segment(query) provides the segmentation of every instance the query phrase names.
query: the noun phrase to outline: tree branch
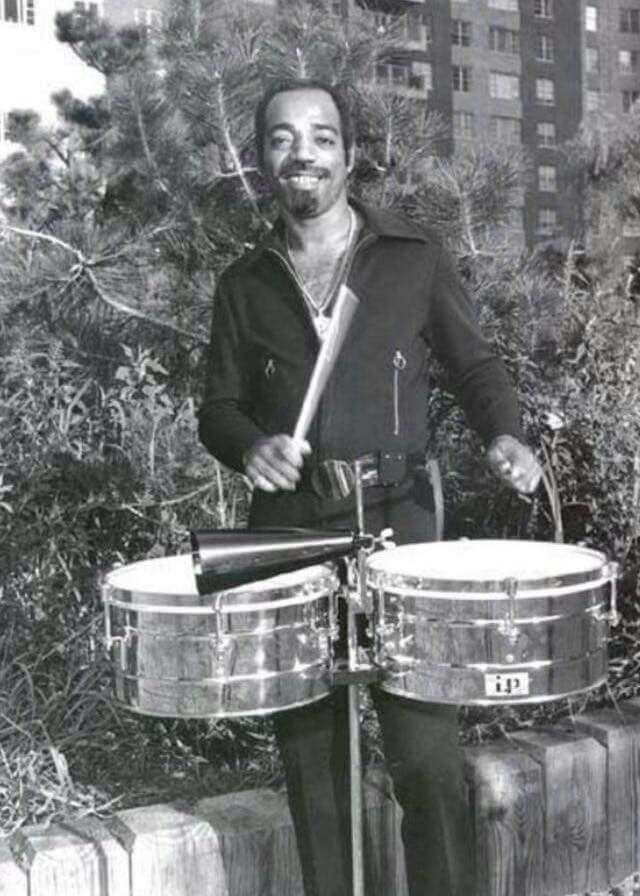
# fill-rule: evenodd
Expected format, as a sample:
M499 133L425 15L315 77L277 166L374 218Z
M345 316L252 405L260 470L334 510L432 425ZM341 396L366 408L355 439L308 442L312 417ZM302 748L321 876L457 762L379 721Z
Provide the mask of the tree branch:
M226 147L232 160L235 171L240 179L253 210L260 220L267 223L260 211L255 194L245 174L245 170L243 166L229 128L222 79L219 78L216 92L220 117L222 124L222 132Z
M167 322L147 314L130 306L123 302L108 295L100 285L92 269L92 261L86 258L81 252L62 240L52 235L15 227L5 224L4 229L17 235L46 241L70 253L76 258L79 270L74 271L74 275L82 272L87 277L97 297L105 304L117 311L135 319L141 320L172 332L200 345L206 345L207 341L192 333Z
M156 162L153 156L147 139L146 130L139 101L134 90L134 95L132 101L135 109L136 121L143 151L146 160L156 182L165 195L171 196L170 191L161 176Z

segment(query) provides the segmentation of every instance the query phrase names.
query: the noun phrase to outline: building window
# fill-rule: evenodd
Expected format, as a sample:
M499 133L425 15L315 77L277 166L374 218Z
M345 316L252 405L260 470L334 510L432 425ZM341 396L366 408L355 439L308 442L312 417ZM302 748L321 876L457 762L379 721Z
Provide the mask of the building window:
M536 57L538 61L553 62L554 58L554 46L552 37L542 34L538 34L536 42Z
M490 131L491 137L501 144L508 145L520 145L522 141L521 126L521 122L518 118L503 116L491 116L490 121Z
M538 168L538 187L539 191L550 192L556 192L557 186L556 169L556 165L540 165Z
M22 24L35 25L35 0L0 0L0 21Z
M619 69L622 74L630 74L637 73L640 69L640 52L636 50L619 50Z
M587 5L585 8L585 27L588 32L598 32L598 7L591 5Z
M467 47L471 45L471 23L467 21L458 19L452 19L452 23L451 40L453 45Z
M515 54L519 54L520 48L519 34L517 31L497 26L489 26L489 49L496 52Z
M73 11L74 15L74 18L80 18L81 21L88 19L92 21L98 20L100 16L100 10L97 2L83 2L83 0L76 0Z
M638 100L640 96L640 90L622 90L622 108L624 113L630 112L633 106Z
M420 44L422 46L428 46L431 42L431 32L419 10L410 10L402 15L392 13L374 12L374 20L379 30L383 33L391 29L398 28L400 40L404 42Z
M534 15L538 17L549 18L553 18L553 0L534 0Z
M378 83L391 87L420 91L432 90L432 68L430 63L413 62L409 65L392 63L379 63L376 67L376 76Z
M518 0L488 0L488 6L491 8L497 9L505 11L518 12L519 10L518 4Z
M462 139L473 139L475 130L475 119L473 113L465 111L455 111L453 119L454 134L455 138Z
M470 66L452 65L453 91L469 93L471 89L471 70Z
M624 33L632 33L636 34L640 33L640 9L636 8L626 8L622 7L620 10L620 31Z
M542 121L537 123L537 138L539 146L551 148L556 146L556 127L554 122Z
M588 89L586 92L586 104L585 102L587 112L596 112L600 107L600 91L592 89Z
M408 82L408 68L406 65L389 63L378 63L376 66L376 78L379 83L388 86L405 86Z
M600 57L598 48L592 47L586 47L585 55L586 71L589 73L598 73L600 68Z
M136 25L149 29L162 27L163 21L163 14L159 9L144 7L136 7L134 10L134 20Z
M495 72L490 72L489 77L489 87L490 97L498 99L517 100L520 95L520 89L519 76Z
M554 105L555 101L555 89L553 80L546 78L536 78L536 100L540 103L547 105Z
M416 61L412 61L410 66L409 85L410 88L423 91L428 91L433 89L433 78L432 67L430 63Z
M540 208L538 211L538 225L537 230L540 235L551 235L557 230L557 213L556 209L550 208Z

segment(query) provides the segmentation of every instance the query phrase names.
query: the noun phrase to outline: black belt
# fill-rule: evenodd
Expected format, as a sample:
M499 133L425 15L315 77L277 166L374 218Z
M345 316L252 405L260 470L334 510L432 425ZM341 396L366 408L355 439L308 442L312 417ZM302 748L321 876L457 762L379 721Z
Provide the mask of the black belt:
M421 473L425 474L426 459L424 452L397 452L380 451L368 453L350 460L328 459L305 464L302 475L302 487L312 491L321 497L341 498L350 494L355 489L356 471L358 466L363 487L381 486L386 487L395 486Z

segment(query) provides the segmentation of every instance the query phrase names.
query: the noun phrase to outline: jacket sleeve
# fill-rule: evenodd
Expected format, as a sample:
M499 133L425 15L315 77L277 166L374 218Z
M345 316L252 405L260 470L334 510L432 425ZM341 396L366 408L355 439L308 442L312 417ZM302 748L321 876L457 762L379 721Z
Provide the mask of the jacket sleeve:
M251 405L247 346L243 343L238 311L233 299L228 276L223 273L214 298L210 342L207 350L203 402L199 412L199 437L210 453L227 466L239 472L244 472L243 454L264 434L250 416Z
M448 252L441 248L432 282L428 335L435 355L448 372L454 392L471 426L480 436L486 446L499 435L509 434L523 441L524 437L520 426L518 402L515 390L505 367L481 332L471 303Z

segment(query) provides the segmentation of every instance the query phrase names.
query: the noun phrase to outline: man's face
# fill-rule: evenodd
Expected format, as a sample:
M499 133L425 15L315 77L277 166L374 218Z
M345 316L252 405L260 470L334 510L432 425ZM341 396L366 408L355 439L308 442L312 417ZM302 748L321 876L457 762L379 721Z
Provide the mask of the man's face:
M299 89L277 94L267 105L263 163L263 172L280 206L297 218L310 218L319 216L331 208L346 195L346 182L349 171L346 159L339 112L331 96L321 89Z

